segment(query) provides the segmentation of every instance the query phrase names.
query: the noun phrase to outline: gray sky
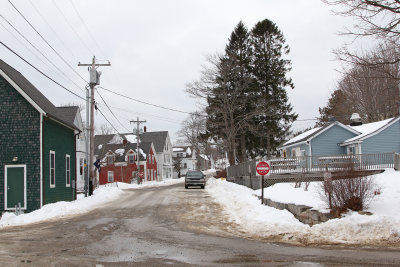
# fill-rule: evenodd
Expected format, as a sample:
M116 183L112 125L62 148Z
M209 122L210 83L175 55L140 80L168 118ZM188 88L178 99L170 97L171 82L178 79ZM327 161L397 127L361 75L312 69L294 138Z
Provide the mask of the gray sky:
M289 75L294 81L295 89L288 91L290 101L301 119L312 119L319 115L318 108L325 105L340 75L334 70L340 68L331 51L343 45L344 39L336 33L346 26L351 26L352 20L332 15L329 8L319 0L160 0L133 1L74 0L11 0L21 12L82 77L88 78L87 68L77 66L78 62L89 63L94 53L98 59L111 60L112 67L102 67L101 86L146 102L190 112L196 110L195 101L184 94L185 84L199 78L201 68L207 54L222 52L232 31L241 19L250 30L259 21L268 18L281 29L291 50L292 70ZM147 119L147 126L150 131L168 130L173 139L182 121L187 115L148 106L113 95L103 90L99 90L103 97L113 110L124 127L109 113L106 107L100 106L101 110L121 133L133 128L128 119ZM23 39L0 17L0 28L1 40L47 74L83 97L86 93L67 80ZM71 79L82 88L86 85L39 37L13 8L7 0L0 0L0 13ZM4 48L0 47L1 58L26 76L34 84L56 105L84 102L51 83ZM313 125L315 121L299 121L294 124L297 130ZM98 113L95 120L100 124L105 122ZM47 25L41 16L45 18L52 28ZM8 31L12 32L19 41L14 38ZM102 103L97 95L96 101ZM35 53L30 52L24 45ZM79 13L75 12L74 5Z

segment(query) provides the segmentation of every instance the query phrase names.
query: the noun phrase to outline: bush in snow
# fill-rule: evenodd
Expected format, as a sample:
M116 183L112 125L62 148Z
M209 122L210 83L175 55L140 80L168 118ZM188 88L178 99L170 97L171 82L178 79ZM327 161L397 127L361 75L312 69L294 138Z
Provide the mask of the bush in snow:
M344 172L342 176L338 179L333 180L331 179L325 180L321 185L320 196L321 194L322 199L329 207L333 215L338 216L349 209L355 211L360 211L367 208L370 202L375 195L375 192L380 191L372 176L356 177L350 172Z

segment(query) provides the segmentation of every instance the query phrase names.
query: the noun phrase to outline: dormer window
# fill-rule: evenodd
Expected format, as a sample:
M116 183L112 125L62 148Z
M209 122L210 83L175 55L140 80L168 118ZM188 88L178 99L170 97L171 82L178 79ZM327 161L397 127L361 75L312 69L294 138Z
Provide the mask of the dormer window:
M135 161L135 159L134 154L129 154L128 156L128 160L129 164L133 164Z
M113 155L108 155L107 158L107 165L112 165L114 162Z

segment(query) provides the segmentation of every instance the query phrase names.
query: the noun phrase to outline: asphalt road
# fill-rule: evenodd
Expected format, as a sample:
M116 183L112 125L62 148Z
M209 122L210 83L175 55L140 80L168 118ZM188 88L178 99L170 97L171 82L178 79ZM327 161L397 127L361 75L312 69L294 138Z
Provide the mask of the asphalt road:
M194 266L344 266L400 266L400 250L388 249L325 247L324 248L295 246L251 239L241 238L239 226L231 224L220 208L208 195L205 190L197 189L185 190L183 183L171 186L126 190L122 197L106 205L87 214L23 226L5 228L0 230L0 266Z

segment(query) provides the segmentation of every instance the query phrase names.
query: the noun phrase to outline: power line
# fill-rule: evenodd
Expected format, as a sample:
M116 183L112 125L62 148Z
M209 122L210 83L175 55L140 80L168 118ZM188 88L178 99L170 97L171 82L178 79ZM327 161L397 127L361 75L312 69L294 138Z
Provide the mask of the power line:
M87 45L79 35L76 31L63 12L59 7L56 2L56 1L52 0L54 1L52 1L55 6L61 14L66 22L68 24L71 29L75 34L79 40L86 48L92 55L96 55L95 54Z
M84 27L98 49L102 55L104 58L105 56L105 54L96 40L89 29L86 24L72 0L70 0L70 2L74 10L78 16Z
M133 98L116 92L106 88L99 86L99 88L107 91L114 94L128 99L133 101L141 103L147 105L163 109L167 110L181 113L186 114L187 114L191 115L195 113L193 113L179 110L155 104L154 104L140 100L136 99Z
M1 41L0 42L1 46L2 45L26 63L37 71L45 77L54 83L70 93L83 100L86 101L86 99L80 96L64 86L59 83L52 78L47 75L32 64L13 50Z
M114 126L105 116L98 107L97 109L103 117L110 125L117 133L121 135L120 133Z
M67 51L71 53L72 56L76 58L76 56L71 49L68 48L61 39L61 38L51 25L41 13L39 9L36 7L32 1L33 0L29 0L30 3L35 10L37 14L38 14L51 30L58 40Z
M8 0L8 1L19 14L30 26L41 38L53 51L68 67L77 75L86 83L87 82L72 66L56 51L49 43L38 31L26 18L17 8L11 1L12 0Z
M70 78L54 63L41 51L18 30L14 25L1 14L0 15L7 24L11 27L27 42L40 54L55 68L68 80L76 86L81 90L84 90ZM28 50L30 51L29 48ZM15 39L15 36L14 37Z
M122 127L126 129L125 130L129 131L130 130L126 128L119 120L114 113L110 108L109 106L101 95L97 89L96 90L98 94L102 100L103 102L106 106L110 112Z

